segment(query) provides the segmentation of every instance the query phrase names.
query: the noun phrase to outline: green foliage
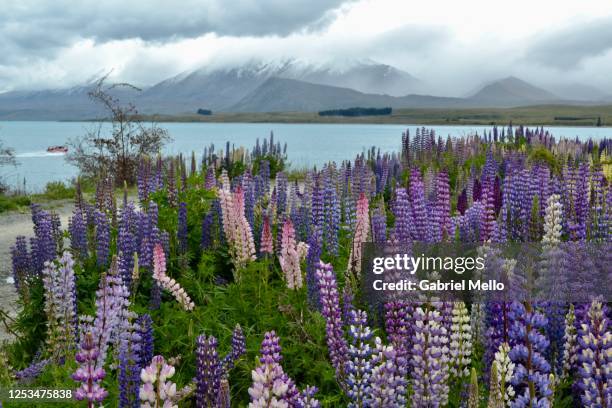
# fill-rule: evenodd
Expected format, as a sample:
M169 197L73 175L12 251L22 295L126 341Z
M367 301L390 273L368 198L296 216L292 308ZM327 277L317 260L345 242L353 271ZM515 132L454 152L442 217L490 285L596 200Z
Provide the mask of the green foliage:
M75 195L75 188L66 186L63 182L60 181L56 182L48 182L42 195L45 199L53 200L72 199Z
M0 194L0 213L17 210L21 208L29 206L31 203L30 197L21 195L12 196L8 196Z
M558 173L560 170L561 166L557 159L552 152L547 149L543 147L537 147L532 149L528 157L529 163L540 163L548 166L553 172Z

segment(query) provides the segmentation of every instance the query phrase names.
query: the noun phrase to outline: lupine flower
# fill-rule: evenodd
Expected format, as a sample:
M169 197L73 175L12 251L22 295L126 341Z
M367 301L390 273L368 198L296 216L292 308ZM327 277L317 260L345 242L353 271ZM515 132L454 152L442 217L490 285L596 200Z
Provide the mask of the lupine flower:
M33 273L37 275L41 272L44 267L44 263L48 261L53 261L56 257L56 244L53 229L53 224L51 216L48 212L43 210L36 204L32 204L31 208L32 212L32 218L34 226L34 236L31 241L31 257Z
M132 279L131 274L134 267L134 256L138 251L138 243L136 238L137 220L133 203L129 202L123 208L120 215L117 239L117 250L119 257L119 269L123 280L126 286L130 287L132 283Z
M320 305L316 273L317 267L322 254L322 233L319 227L315 226L309 237L308 244L308 252L306 258L306 281L308 293L308 299L310 304L318 309Z
M582 324L579 331L578 341L580 349L579 359L580 365L579 371L580 379L580 387L582 391L581 400L584 407L604 407L612 405L612 333L609 329L609 320L606 314L605 308L600 301L594 299L589 309L587 322Z
M140 358L142 343L142 339L139 331L140 327L134 320L135 314L131 313L127 313L120 325L119 364L119 369L117 374L119 386L119 407L126 408L131 407L136 408L140 406L139 402L138 393L140 382L140 370L146 365L141 365Z
M178 219L177 236L179 251L184 254L188 248L188 241L187 210L187 205L184 201L179 204L178 215Z
M376 208L373 213L371 222L373 223L371 228L374 243L382 243L386 242L387 238L386 223L386 216L384 208L384 205Z
M69 221L69 228L68 228L70 236L71 248L73 250L74 254L82 258L86 258L88 250L87 231L87 227L84 220L82 211L78 208L75 209L72 216Z
M285 277L288 289L298 289L302 287L303 283L302 273L300 263L305 258L308 248L307 244L302 242L296 243L295 236L295 231L292 222L288 219L282 226L281 251L279 257L279 262Z
M445 328L441 324L440 313L436 310L430 310L429 308L417 307L414 312L415 332L413 338L412 371L412 381L414 393L412 397L412 405L417 406L443 406L447 404L449 390L448 381L448 362L447 358L448 350L448 335Z
M43 271L43 284L45 291L45 310L47 317L47 322L48 334L47 341L52 353L58 357L65 357L73 347L76 341L76 287L74 269L74 262L69 252L65 252L62 257L58 259L57 264L54 262L46 262Z
M18 293L22 293L28 289L28 281L32 272L31 269L31 261L27 246L26 238L23 236L18 236L16 239L15 245L10 248L11 255L12 269L14 284Z
M191 311L195 306L188 294L185 291L174 279L166 275L166 261L164 251L160 244L157 244L154 249L154 267L153 276L159 285L172 293L172 294L180 305L187 311Z
M503 408L506 406L502 392L500 388L500 376L497 361L494 361L491 366L490 378L489 389L489 395L487 404L487 408Z
M243 267L249 262L255 259L255 249L252 232L251 228L245 216L244 207L244 197L242 188L239 186L233 194L230 190L229 180L225 169L221 176L222 183L222 187L218 192L222 210L223 227L226 238L228 242L230 255L237 270Z
M363 407L371 392L371 386L372 362L370 361L373 351L369 343L372 333L367 324L367 315L364 311L354 310L350 310L349 333L351 340L348 350L349 357L347 361L345 370L346 374L346 380L347 396L352 400L348 407Z
M197 386L196 391L196 398L197 406L202 407L212 407L216 406L219 394L220 383L222 374L222 369L217 350L217 341L215 337L211 336L201 335L197 339L196 357L197 355L196 382Z
M480 404L480 397L479 393L478 380L476 371L474 367L472 367L471 370L469 389L468 404L468 408L479 408Z
M578 358L577 351L577 332L575 324L576 317L573 304L571 304L565 318L565 325L562 367L562 378L566 378L576 370Z
M72 379L81 383L74 395L77 400L88 400L88 407L93 408L95 404L103 401L109 393L99 384L106 374L103 368L97 366L96 362L99 358L99 351L95 344L94 337L91 332L86 332L83 337L80 350L76 354L76 360L80 365L76 372L72 375Z
M111 263L111 267L108 272L102 275L96 295L96 314L91 331L97 351L97 358L96 367L104 367L108 349L112 336L115 332L122 316L129 303L127 299L129 295L126 287L124 286L118 273L117 261L115 257Z
M318 281L320 301L322 307L321 312L326 320L326 339L332 365L336 370L337 377L342 378L344 375L344 369L347 356L348 347L345 338L344 340L342 317L339 302L339 296L335 274L331 265L320 262L317 268L316 274Z
M176 384L167 380L173 376L175 372L175 368L167 363L165 359L158 355L153 357L150 365L142 369L140 375L142 383L140 387L139 396L141 401L141 408L179 408L173 401L176 394Z
M512 379L512 383L518 393L511 405L516 408L534 406L540 406L547 403L550 393L549 376L550 366L543 355L549 345L548 341L540 332L547 324L546 318L540 313L532 309L528 302L526 306L516 301L512 303L510 311L515 322L510 330L510 338L515 343L508 356L516 365Z
M411 241L412 237L412 215L406 189L402 188L397 188L395 201L393 206L393 210L395 217L395 231L396 239L401 243L406 243Z
M324 214L323 233L325 245L328 252L335 255L338 250L338 234L340 226L340 205L335 184L333 179L335 175L335 167L328 166L324 174L324 183L325 183L323 192Z
M51 358L39 360L36 359L27 367L22 370L16 371L14 374L15 379L22 383L27 383L35 379L41 375L45 368L53 362Z
M464 302L460 301L454 303L452 311L452 323L450 333L450 371L452 375L460 378L469 375L469 371L468 367L471 362L471 354L472 342L470 320L467 309Z
M414 224L414 228L412 231L414 240L426 242L428 240L427 221L427 212L426 207L424 186L419 169L412 169L410 177L410 186L409 190L412 218Z
M105 214L99 210L95 210L95 220L96 254L96 258L98 266L104 266L108 264L109 251L110 245L110 228L108 220Z
M154 341L153 336L152 321L151 316L147 314L142 314L136 321L138 326L137 330L138 330L140 336L141 346L139 350L139 363L142 368L150 364L153 356L154 348Z
M250 408L279 407L286 407L295 406L299 397L299 394L293 382L284 372L280 363L282 358L280 354L281 348L279 344L279 340L274 331L265 333L260 352L260 365L252 371L252 378L253 382L248 391L251 398Z
M262 229L260 247L260 254L266 254L270 255L274 253L272 232L271 231L270 221L268 216L264 216L263 224Z
M232 335L231 350L225 357L222 361L223 368L226 373L233 368L236 362L240 357L246 353L246 342L244 334L240 325L238 323L234 330Z
M495 364L497 369L497 376L490 379L491 382L496 381L496 387L499 391L501 400L506 402L504 404L509 404L516 394L512 385L511 386L511 381L514 375L514 371L515 365L510 358L509 355L511 349L508 343L501 343L498 350L495 354L493 364Z
M364 193L361 193L357 204L357 218L355 230L347 270L347 274L357 281L359 280L361 271L361 260L362 246L368 239L370 227L369 214L369 205L368 200Z
M400 408L406 406L406 380L399 372L399 365L408 363L406 361L398 360L396 353L392 345L383 345L381 339L377 337L375 343L374 357L372 362L373 366L371 374L371 392L366 405L375 408Z

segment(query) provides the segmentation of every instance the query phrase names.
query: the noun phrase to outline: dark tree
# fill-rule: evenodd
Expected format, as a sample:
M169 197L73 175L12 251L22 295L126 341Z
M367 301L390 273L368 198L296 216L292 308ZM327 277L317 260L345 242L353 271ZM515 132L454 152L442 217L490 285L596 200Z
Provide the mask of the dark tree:
M71 148L66 160L78 167L82 176L89 177L97 180L112 177L117 185L123 185L126 181L130 186L135 183L138 161L141 157L157 154L169 139L167 131L153 123L145 125L139 117L137 109L133 103L122 103L114 94L121 93L121 90L141 91L132 85L125 83L106 85L107 75L98 81L95 86L89 93L89 97L103 108L107 115L101 119L95 128L91 130L84 136L69 143ZM103 124L106 122L110 123L110 129Z

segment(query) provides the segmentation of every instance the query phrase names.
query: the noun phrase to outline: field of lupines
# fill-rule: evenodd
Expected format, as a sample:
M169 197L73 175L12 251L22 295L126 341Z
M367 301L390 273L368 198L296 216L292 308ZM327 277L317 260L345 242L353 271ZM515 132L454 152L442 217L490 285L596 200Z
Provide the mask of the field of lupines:
M369 310L360 288L362 242L542 242L548 249L563 241L609 241L612 236L611 141L556 140L544 130L508 127L460 139L442 138L425 128L405 133L398 141L398 152L384 153L372 148L353 160L308 171L300 181L289 181L285 168L285 150L271 138L249 150L227 146L219 154L212 145L201 157L142 158L138 172L138 202L115 193L113 180L101 180L91 203L78 192L69 225L63 227L55 214L32 205L33 238L18 237L12 250L12 268L23 311L9 328L18 337L0 350L0 383L5 389L23 387L71 389L78 406L139 407L320 407L506 407L612 407L612 335L606 298L587 303L552 305L545 302L451 302L389 301L382 310ZM28 406L48 405L29 401Z

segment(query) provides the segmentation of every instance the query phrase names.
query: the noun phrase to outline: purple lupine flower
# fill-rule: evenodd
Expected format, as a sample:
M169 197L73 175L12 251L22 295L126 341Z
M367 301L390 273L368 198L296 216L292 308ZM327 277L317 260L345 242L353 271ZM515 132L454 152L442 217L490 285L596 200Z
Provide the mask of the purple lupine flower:
M411 359L413 371L412 376L413 391L412 402L413 406L445 406L448 402L449 387L447 382L449 374L448 359L448 334L442 324L440 313L429 308L417 307L414 311L414 319L415 325L414 330L412 355Z
M325 184L323 192L324 214L323 232L325 245L326 250L331 254L337 254L338 248L338 236L340 225L340 206L334 181L334 171L330 165L324 175L324 182Z
M95 226L96 248L96 260L98 266L106 266L108 262L110 246L110 226L106 216L101 210L95 210L95 220L96 228Z
M21 289L27 289L29 280L31 273L31 262L30 255L28 252L27 242L25 236L18 236L16 239L15 245L11 247L10 252L11 252L12 272L15 287L18 293L21 293Z
M458 212L462 215L464 215L467 208L468 203L467 200L467 193L465 188L464 188L459 195L457 199L457 212Z
M74 270L74 262L69 252L65 252L62 257L58 259L57 264L54 262L47 262L42 272L43 278L42 278L45 291L45 311L47 316L48 338L48 343L51 349L50 351L58 357L65 357L74 347L76 340L76 282Z
M315 397L316 392L318 391L316 387L312 386L307 386L300 394L298 398L297 407L302 408L320 408L320 403Z
M99 358L99 351L97 347L93 336L91 332L86 332L81 342L81 347L75 357L80 366L72 376L72 379L81 383L75 392L75 398L78 400L88 400L88 407L93 408L95 404L103 401L109 393L99 384L106 374L102 367L97 366L97 362Z
M373 367L371 373L371 392L366 405L375 408L400 408L406 406L406 395L407 382L403 375L400 374L400 367L408 363L404 360L398 357L396 351L392 346L383 345L381 339L377 337L375 340L375 347L373 359Z
M351 309L349 319L349 333L351 340L348 350L348 358L345 366L347 395L352 400L348 407L363 407L371 392L370 385L370 379L372 368L371 361L372 349L369 343L372 333L367 324L367 314L363 311Z
M69 221L69 228L68 228L70 236L71 248L75 255L83 259L87 258L88 247L87 234L87 227L82 212L79 208L75 208L72 216Z
M434 231L434 241L439 242L444 238L449 236L451 226L450 219L450 191L448 174L442 170L437 176L435 190L436 194L435 211L435 217L436 223Z
M112 336L116 329L125 309L128 295L127 288L124 286L118 273L118 269L117 260L114 258L108 273L102 275L96 295L96 315L91 330L97 351L97 367L103 367L106 359L107 352Z
M280 407L288 407L297 405L300 395L293 381L284 372L280 363L282 356L280 355L281 349L278 336L276 336L275 331L265 333L260 352L260 364L252 373L253 384L248 390L251 397L251 403L249 406L253 408L261 408L277 406Z
M276 198L276 205L277 215L280 217L284 216L286 211L287 205L288 181L286 174L282 172L278 172L276 176L276 189L277 193Z
M382 205L376 208L373 212L371 221L372 227L371 227L373 239L374 243L385 243L387 238L386 233L386 216L384 208Z
M318 281L320 301L322 309L321 311L326 320L326 334L327 344L331 362L336 371L338 377L343 379L348 347L344 336L338 289L335 275L331 265L320 262L317 267L316 275Z
M46 367L54 361L50 358L48 359L38 360L36 359L27 367L22 370L16 371L14 374L15 379L22 383L27 383L35 379L40 376Z
M594 300L589 308L587 321L580 326L578 340L580 351L579 358L580 366L579 370L580 382L580 387L582 391L581 400L585 407L604 407L612 405L612 333L609 329L609 321L606 309L599 300Z
M412 215L412 219L414 224L414 228L412 232L413 240L427 242L427 211L426 206L424 185L420 173L418 169L414 169L411 171L409 192Z
M139 351L139 364L141 367L145 367L151 363L151 360L154 354L154 344L153 331L152 327L153 323L150 314L144 314L137 318L136 322L141 344Z
M178 221L177 234L178 246L180 253L185 253L188 248L188 236L187 213L187 204L184 202L180 202L178 212Z
M319 175L316 179L314 184L312 193L311 214L311 224L315 227L319 227L322 229L324 226L324 198L322 182L322 175Z
M412 307L406 302L399 300L384 303L385 315L385 328L388 338L395 350L397 357L405 359L407 362L410 358L410 351L412 348L413 325L411 323ZM398 367L402 376L406 378L408 369L408 363Z
M240 325L237 324L232 334L231 350L225 357L222 361L222 366L225 373L233 368L236 362L240 357L246 353L246 342L245 337Z
M137 227L136 222L136 216L133 203L129 202L123 207L120 215L117 239L117 249L119 256L119 270L122 277L123 281L127 287L131 287L132 273L134 266L134 254L138 252L138 243L137 243L135 231Z
M197 406L202 407L211 407L216 406L222 373L222 369L217 350L217 339L213 336L208 337L205 335L200 335L197 339L196 357L197 355L196 382L197 386L196 391L196 398Z
M412 213L410 210L410 206L407 193L405 188L397 188L395 200L393 207L393 211L395 216L395 224L394 228L396 239L401 243L409 243L412 239L412 231L413 227L412 222L413 218Z
M516 391L516 397L512 403L512 407L548 406L548 398L551 394L548 374L550 370L550 366L543 355L550 344L545 336L541 334L541 330L546 326L547 320L545 316L534 310L528 301L525 305L515 301L511 305L510 312L514 321L510 331L510 337L514 345L508 356L515 364L514 374L511 381Z
M33 273L37 275L42 271L45 262L54 260L56 256L56 243L54 235L51 216L48 212L43 210L36 204L32 204L31 208L34 227L34 232L35 236L31 241L31 256Z
M308 294L308 298L310 305L318 309L320 306L316 272L322 253L322 237L321 228L315 226L309 237L308 244L308 250L306 258L306 281Z
M117 376L119 387L119 407L124 408L137 408L141 405L138 397L140 384L140 371L147 365L141 365L140 360L140 356L142 344L142 339L140 335L138 322L134 322L135 314L129 313L120 324L119 363L119 368Z
M206 172L204 188L207 190L210 190L216 186L216 182L215 171L212 165L208 165Z

